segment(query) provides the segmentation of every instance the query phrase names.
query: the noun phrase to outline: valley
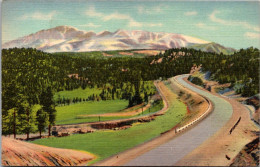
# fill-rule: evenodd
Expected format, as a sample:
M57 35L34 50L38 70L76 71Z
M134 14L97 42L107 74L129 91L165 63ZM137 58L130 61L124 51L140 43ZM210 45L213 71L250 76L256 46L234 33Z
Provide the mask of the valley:
M13 137L22 140L19 145L34 144L48 146L47 150L56 149L66 149L87 152L92 156L83 160L66 157L64 163L57 159L53 160L53 164L92 165L175 165L189 165L192 158L193 165L214 165L219 164L214 159L222 159L222 165L229 165L238 161L236 156L243 147L257 137L258 130L250 119L250 114L255 116L257 112L252 107L257 108L258 104L254 101L257 97L259 76L255 72L257 65L259 52L257 48L242 49L234 53L227 50L219 50L214 45L202 44L211 50L203 51L190 48L173 48L165 50L144 49L116 50L85 52L60 52L50 53L31 48L14 48L2 50L3 101L2 132L5 137L2 139L3 143L14 142ZM26 165L28 161L23 155L9 160L7 152L2 152L3 157L2 163ZM26 152L33 152L44 151L42 147L35 149L30 145ZM214 151L203 153L213 145L226 149L209 149ZM45 164L49 161L45 158L38 162L33 162L38 165ZM220 137L229 133L231 128L235 130L232 136ZM250 112L239 102L249 105ZM244 73L242 67L247 67L247 73ZM239 115L242 122L236 124ZM197 135L196 140L189 140ZM239 135L245 132L243 138ZM220 139L224 141L215 144ZM5 150L11 150L9 145ZM158 151L164 154L157 155ZM206 159L205 163L200 159ZM209 164L208 159L213 160ZM238 111L243 108L243 112Z
M186 112L185 105L177 100L177 96L169 92L167 87L160 83L160 87L162 95L167 97L166 101L167 105L159 112L166 113L152 121L148 123L136 123L130 128L123 130L113 131L109 130L101 131L97 131L93 133L73 135L71 136L59 138L48 138L39 140L35 140L33 143L55 147L58 147L74 149L87 150L93 153L99 158L92 162L103 160L103 159L135 146L151 139L158 136L162 133L170 129L180 122L180 121ZM64 145L64 143L72 143L68 145ZM76 145L73 141L78 141ZM102 142L105 138L106 142ZM85 144L83 144L87 141L90 141ZM94 140L96 142L90 142Z

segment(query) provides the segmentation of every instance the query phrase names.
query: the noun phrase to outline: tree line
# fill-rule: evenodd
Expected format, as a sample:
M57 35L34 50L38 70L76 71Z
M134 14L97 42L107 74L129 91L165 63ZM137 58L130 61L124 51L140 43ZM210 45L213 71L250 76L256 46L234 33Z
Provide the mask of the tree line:
M93 101L109 100L113 100L120 99L120 100L124 99L129 101L129 107L134 105L135 99L134 100L135 88L129 83L123 83L119 85L121 87L116 89L116 88L110 85L102 88L91 88L94 89L98 89L103 90L99 93L94 93L88 96L84 97L80 97L74 96L76 97L67 98L58 94L58 98L55 101L57 105L68 105L82 102ZM139 104L143 102L148 102L148 100L147 99L156 93L156 90L152 82L146 82L142 81L139 89L140 93L139 93L138 97L140 96L141 101L136 103L138 103Z

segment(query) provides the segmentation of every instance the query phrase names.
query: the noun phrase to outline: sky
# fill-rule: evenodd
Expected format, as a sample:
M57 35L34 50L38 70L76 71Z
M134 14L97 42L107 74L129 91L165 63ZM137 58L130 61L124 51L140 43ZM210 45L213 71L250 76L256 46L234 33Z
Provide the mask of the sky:
M252 46L260 48L260 1L254 1L199 1L139 1L130 0L126 1L109 1L71 0L4 0L2 3L2 43L42 30L64 25L72 26L81 30L92 31L97 33L106 30L113 32L119 29L132 30L144 30L154 32L163 32L183 34L199 38L204 40L218 43L227 47L231 47L236 49L245 48Z

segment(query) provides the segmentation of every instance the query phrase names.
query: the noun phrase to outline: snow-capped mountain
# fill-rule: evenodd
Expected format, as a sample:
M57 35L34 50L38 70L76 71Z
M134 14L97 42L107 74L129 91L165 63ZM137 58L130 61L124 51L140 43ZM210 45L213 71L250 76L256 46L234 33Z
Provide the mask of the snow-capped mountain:
M210 43L210 42L199 39L192 37L179 34L159 32L152 32L137 30L130 31L126 30L118 30L114 32L104 31L99 33L95 33L91 31L82 31L70 26L60 26L53 28L39 31L33 34L31 34L3 44L2 48L25 47L32 47L43 51L50 52L74 52L93 51L116 50L141 49L166 49L173 48L186 47L191 46L195 44L206 44Z

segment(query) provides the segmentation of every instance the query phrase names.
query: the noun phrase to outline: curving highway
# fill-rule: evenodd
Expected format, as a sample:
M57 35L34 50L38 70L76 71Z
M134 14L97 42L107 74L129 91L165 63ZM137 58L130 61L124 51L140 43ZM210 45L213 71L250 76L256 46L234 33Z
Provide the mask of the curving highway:
M157 147L145 153L140 156L129 161L125 166L171 166L181 159L186 155L195 149L205 141L208 139L222 127L230 118L232 114L233 109L230 103L221 98L210 93L197 88L189 84L182 79L188 76L186 75L182 75L175 77L180 84L189 89L197 93L202 95L211 100L214 106L214 109L211 114L191 129L187 131L182 134L177 136L168 142ZM171 77L171 82L173 79Z

